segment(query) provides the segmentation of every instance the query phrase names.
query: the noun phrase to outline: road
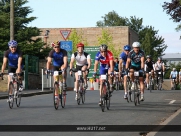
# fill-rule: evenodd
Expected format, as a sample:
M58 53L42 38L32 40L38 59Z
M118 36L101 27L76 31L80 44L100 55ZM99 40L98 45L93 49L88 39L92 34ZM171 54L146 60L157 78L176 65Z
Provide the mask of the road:
M173 114L180 108L181 104L181 95L180 90L170 91L159 91L155 90L151 93L146 90L145 93L145 101L135 107L133 101L129 103L123 99L123 91L114 91L113 95L111 98L111 106L109 111L102 112L98 105L99 97L99 91L87 91L86 96L86 100L85 104L77 105L75 98L75 92L71 91L67 92L67 99L66 106L63 110L60 106L58 110L54 110L53 103L52 94L48 94L40 95L29 97L23 97L22 102L20 108L15 107L14 105L13 109L9 109L8 104L5 99L0 101L0 125L158 125L164 121ZM14 136L25 136L35 135L44 136L54 135L69 136L75 135L82 136L103 136L101 135L122 136L140 136L139 132L76 132L20 132L22 133L14 132L0 132L1 136L13 135Z

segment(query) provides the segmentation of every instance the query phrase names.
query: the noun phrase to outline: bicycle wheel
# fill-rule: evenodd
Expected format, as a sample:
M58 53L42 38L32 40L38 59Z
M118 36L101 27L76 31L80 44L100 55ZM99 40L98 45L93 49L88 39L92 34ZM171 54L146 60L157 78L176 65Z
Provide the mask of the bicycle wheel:
M83 89L82 94L82 102L84 105L85 101L85 89Z
M80 105L80 101L81 97L80 91L78 91L77 96L77 104Z
M140 94L142 93L138 92L137 95L137 103L140 104L140 97L141 95Z
M66 94L67 96L66 91L63 91L61 94L61 105L63 109L65 107L66 99Z
M13 109L11 108L13 108L14 98L14 86L12 82L10 82L9 87L8 96L8 100L9 108ZM9 96L10 92L12 92L11 99L9 99L10 95Z
M158 88L158 90L161 90L162 86L162 82L160 77L159 79Z
M55 82L54 85L53 95L54 107L56 110L58 109L59 105L59 98L58 100L56 99L55 98L56 90L60 88L59 87L58 83Z
M137 84L135 84L134 91L134 101L135 107L137 105L138 101L138 96L137 98L138 94Z
M105 102L105 97L102 97L101 100L101 109L103 113L105 110L105 106L106 100Z
M117 82L116 81L115 86L116 91L119 91L119 83Z
M19 84L17 84L17 88L16 99L16 106L19 107L20 107L21 99L21 95L22 95L20 91L19 90Z
M108 111L110 108L110 103L111 97L110 96L110 92L107 92L106 96L105 100L106 98L106 105Z

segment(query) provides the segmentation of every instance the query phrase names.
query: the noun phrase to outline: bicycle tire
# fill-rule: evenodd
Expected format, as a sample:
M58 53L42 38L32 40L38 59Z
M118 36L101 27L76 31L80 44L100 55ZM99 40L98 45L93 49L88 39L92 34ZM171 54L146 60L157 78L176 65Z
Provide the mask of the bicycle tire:
M140 96L141 96L139 91L137 94L137 103L140 104Z
M111 97L110 96L110 92L107 92L106 97L106 106L108 111L110 108L110 103Z
M105 104L106 102L104 97L102 97L101 100L101 109L103 113L105 110Z
M81 97L80 91L78 91L77 94L77 104L80 105L80 101Z
M119 91L119 83L117 81L115 85L116 91Z
M22 94L21 93L19 90L19 84L17 82L17 87L16 100L16 106L19 107L20 107L21 99Z
M138 94L138 91L137 84L135 84L134 91L134 101L135 107L138 103L138 96L137 98Z
M62 108L65 108L66 98L66 94L67 96L66 91L63 91L61 95L61 104Z
M132 102L132 96L133 98L132 91L130 89L128 93L129 97L129 101Z
M158 89L159 90L161 91L162 85L161 78L159 78Z
M8 102L10 110L11 109L13 108L14 100L14 86L12 82L9 83L8 96L8 100L9 100L10 95L9 95L11 91L12 93L12 101L8 101Z
M82 102L84 105L85 101L85 89L83 89L82 94Z
M56 103L55 100L55 94L57 89L59 89L59 87L58 83L55 82L54 85L53 94L54 108L57 110L59 107L59 99Z

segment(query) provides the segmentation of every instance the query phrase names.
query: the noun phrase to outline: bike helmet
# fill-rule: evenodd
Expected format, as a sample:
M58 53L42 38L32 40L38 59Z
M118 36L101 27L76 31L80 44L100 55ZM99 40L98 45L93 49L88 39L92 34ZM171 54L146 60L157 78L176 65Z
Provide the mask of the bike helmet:
M108 46L105 44L101 44L99 49L101 50L99 51L107 51Z
M80 43L77 44L77 49L79 47L83 47L84 50L84 44L80 42Z
M158 60L162 60L162 57L158 57Z
M173 68L173 71L176 71L176 68Z
M146 58L150 58L151 60L151 55L147 55Z
M124 48L125 51L130 51L131 49L132 48L128 45L125 45Z
M140 43L138 42L134 42L132 45L132 47L140 47Z
M13 46L13 47L18 45L18 43L14 40L12 40L8 42L8 46Z
M55 45L60 45L60 41L55 41L51 43L52 47L57 46Z

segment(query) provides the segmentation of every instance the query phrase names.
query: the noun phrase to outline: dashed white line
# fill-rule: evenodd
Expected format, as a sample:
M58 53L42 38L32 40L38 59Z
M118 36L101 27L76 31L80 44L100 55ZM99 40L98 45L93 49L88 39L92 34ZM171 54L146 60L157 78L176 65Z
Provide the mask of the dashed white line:
M174 100L170 101L169 105L170 104L172 104L177 100Z

